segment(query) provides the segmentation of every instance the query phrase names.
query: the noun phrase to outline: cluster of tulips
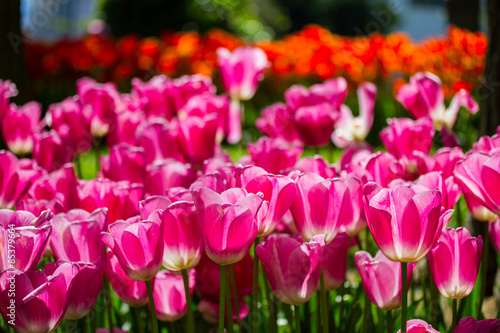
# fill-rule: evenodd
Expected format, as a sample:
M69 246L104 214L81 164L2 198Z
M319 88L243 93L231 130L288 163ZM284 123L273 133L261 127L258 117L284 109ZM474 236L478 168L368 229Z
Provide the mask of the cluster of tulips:
M381 34L372 34L368 36L346 37L334 34L322 27L311 25L298 32L290 34L278 40L260 42L255 45L265 52L271 64L268 75L271 83L286 87L297 78L317 78L324 80L339 76L346 78L348 82L358 85L366 81L391 80L402 75L408 77L420 71L433 72L443 80L445 95L450 96L462 87L470 91L477 88L484 67L487 39L483 33L473 33L451 26L446 36L430 38L421 42L414 42L405 34L395 33L385 36ZM249 43L231 34L218 30L212 30L201 36L195 32L166 33L159 37L140 38L132 34L119 39L106 36L92 35L76 41L62 41L52 45L26 43L26 64L32 79L43 84L50 80L57 84L65 80L73 81L80 76L90 76L102 81L128 82L133 77L150 77L152 73L179 76L185 74L202 74L213 78L217 73L217 48L222 47L232 50ZM396 87L400 82L395 80Z
M233 163L222 149L221 142L238 143L241 139L242 101L251 99L269 61L259 48L239 48L232 52L222 48L217 51L222 81L228 95L218 95L209 77L187 76L176 79L158 76L147 82L133 80L130 94L120 94L112 83L100 84L86 77L77 82L78 94L50 107L41 121L41 108L35 101L19 107L8 101L17 92L11 81L0 82L0 117L3 139L10 151L1 151L0 158L0 310L6 322L18 332L54 332L63 320L79 320L79 329L106 332L158 330L158 322L175 322L186 316L185 327L190 333L218 327L219 331L278 331L285 324L298 333L311 303L301 306L316 296L319 332L355 330L346 315L342 291L340 302L331 302L330 292L344 289L350 248L357 248L353 259L366 296L361 331L375 330L369 300L378 308L377 327L394 333L392 313L401 307L401 332L438 332L423 320L407 320L408 292L417 263L427 258L432 278L442 295L453 300L452 332L500 332L500 319L481 320L481 300L476 317L457 318L457 300L469 296L477 280L481 259L486 263L489 241L500 251L500 141L497 136L481 138L470 152L464 154L452 129L461 106L475 114L479 107L464 89L459 91L446 108L441 79L429 73L418 73L399 89L396 97L414 118L389 119L380 137L387 151L376 151L364 141L373 123L376 87L368 82L358 87L359 115L355 117L344 101L348 92L346 79L336 78L308 87L294 85L285 92L284 101L265 108L255 125L266 135L248 146L249 155ZM489 232L474 238L466 228L448 228L453 210L462 194L473 217L489 223ZM333 143L344 150L334 165L319 155L300 158L304 146L319 147ZM79 161L92 147L102 166L95 179L83 180ZM97 330L100 289L106 297L107 329ZM445 146L431 155L434 133L440 132ZM105 142L110 155L99 156ZM379 247L375 257L371 240ZM124 314L135 314L124 322ZM120 298L118 307L111 300ZM151 320L146 325L145 312Z

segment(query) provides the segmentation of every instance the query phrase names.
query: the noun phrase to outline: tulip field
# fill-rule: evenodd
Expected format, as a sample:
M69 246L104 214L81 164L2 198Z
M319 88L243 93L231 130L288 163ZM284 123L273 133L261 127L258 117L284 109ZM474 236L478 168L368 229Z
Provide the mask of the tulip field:
M279 41L251 45L217 30L206 42L195 34L181 34L140 41L128 36L119 41L89 39L73 42L77 51L64 58L58 45L44 51L45 57L27 59L28 67L38 69L55 81L72 79L76 93L45 107L37 100L18 106L11 100L19 93L14 82L0 79L0 124L3 149L0 153L0 332L158 333L197 332L318 332L387 332L500 333L500 313L497 271L500 245L500 127L497 134L476 139L474 127L481 111L476 91L484 65L485 36L451 28L449 37L416 46L397 34L387 37L374 35L348 41L315 26ZM247 108L267 77L283 88L252 118ZM148 58L166 71L141 79ZM379 108L384 103L403 110L399 116L387 118ZM192 66L190 75L174 76L183 57ZM330 55L344 50L343 62ZM300 80L315 74L316 83ZM175 65L170 72L165 69L170 59ZM42 46L31 45L33 52L42 52ZM99 58L104 70L93 68ZM298 53L285 51L294 44ZM74 72L61 69L73 64ZM384 124L379 132L373 124Z

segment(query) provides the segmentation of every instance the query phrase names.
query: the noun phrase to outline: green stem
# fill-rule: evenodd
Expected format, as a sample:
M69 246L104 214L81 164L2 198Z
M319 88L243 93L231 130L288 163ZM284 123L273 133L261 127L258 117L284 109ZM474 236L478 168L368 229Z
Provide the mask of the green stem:
M226 277L225 266L221 265L220 268L220 289L219 310L219 333L224 333L225 305L225 287L226 281L225 283Z
M189 285L189 278L186 269L182 269L181 272L183 279L185 293L187 310L187 322L188 332L190 333L194 333L195 330L194 325L193 311L192 307L192 303Z
M133 309L135 320L136 321L135 326L138 333L144 333L143 324L141 317L141 308L134 307L131 309Z
M239 303L239 299L237 291L236 278L234 266L234 264L230 264L228 267L229 278L235 305L236 316L237 318L238 326L241 327L241 321Z
M100 169L101 171L100 164L100 140L96 140L95 143L94 148L95 158L95 162L96 172L99 173Z
M80 319L77 321L77 325L81 333L88 333L87 317L85 315L84 317Z
M402 301L401 322L401 333L406 333L407 331L407 289L408 291L407 284L407 263L402 261L401 266L401 271L402 291L401 289L402 297Z
M326 291L324 277L324 273L322 269L320 277L320 284L321 304L321 313L322 329L323 333L329 333L328 324L327 303L326 298Z
M364 297L364 301L363 318L361 332L363 333L367 333L368 323L368 319L370 311L371 313L370 301L366 293L365 293Z
M225 284L226 292L225 290L226 296L226 306L227 316L226 314L227 329L229 333L233 333L234 332L233 321L233 314L232 309L231 294L229 282L229 278L226 278L226 282ZM227 273L226 271L226 275L227 277Z
M480 319L482 312L482 305L484 300L484 296L486 288L487 278L487 272L489 256L489 243L490 241L489 232L488 228L485 228L484 239L483 251L482 272L481 271L482 277L480 293L480 298L477 307L477 320L481 320Z
M76 171L78 178L79 179L83 179L82 173L81 160L80 155L76 155L75 160Z
M103 285L106 298L107 313L109 330L110 332L114 332L113 314L112 303L111 295L110 290L110 286L109 281L105 275L104 278L104 285Z
M388 333L393 333L394 331L393 327L393 323L392 310L387 310L389 311L386 311L387 330Z
M90 324L91 332L94 333L96 332L97 328L97 312L94 308L91 312L92 313L92 317L88 319L90 319Z
M151 317L152 329L153 333L158 333L158 323L156 313L156 309L152 290L151 281L146 281L146 283L151 309Z
M339 319L339 323L338 328L339 326L339 331L342 332L342 327L344 311L345 307L344 302L344 296L345 292L344 285L342 282L342 284L338 290L339 290L339 294L341 298L340 303L340 310Z
M450 333L453 333L455 329L457 322L457 306L458 300L456 299L452 299L452 323L450 331Z
M259 333L259 317L258 296L258 291L259 269L259 260L257 255L256 248L259 242L259 238L256 238L254 242L254 265L253 282L252 309L252 325L254 333Z
M356 242L360 251L364 250L363 249L361 241L359 237L359 235L357 235L355 236Z
M301 329L300 324L300 306L298 305L294 305L294 309L295 323L295 331L296 333L300 333Z
M277 305L276 307L273 301L273 295L268 282L267 279L264 283L264 287L267 299L267 305L269 313L269 329L270 333L276 333L277 331L277 324L276 311Z
M458 227L462 226L462 220L461 209L460 200L458 200L456 204L456 208L455 213L456 211L456 216Z

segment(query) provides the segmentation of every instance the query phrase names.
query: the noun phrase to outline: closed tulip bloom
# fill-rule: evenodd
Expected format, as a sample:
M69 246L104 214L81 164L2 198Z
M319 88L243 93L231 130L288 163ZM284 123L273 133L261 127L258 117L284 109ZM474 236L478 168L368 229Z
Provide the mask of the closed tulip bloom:
M76 320L84 317L93 307L98 297L102 287L103 278L104 274L103 265L96 266L95 264L83 262L76 263L70 263L78 268L78 272L73 276L73 282L68 291L68 307L63 318L71 320ZM67 263L68 262L63 261L47 263L43 271L47 274L51 274L59 267Z
M168 122L163 119L155 118L139 125L135 132L135 137L137 141L137 145L144 149L145 157L147 163L151 163L155 161L170 158L183 162L185 161L179 147L176 143L176 139L178 131L177 124L174 122Z
M137 78L132 79L132 88L133 86L132 94L136 95L141 102L143 108L149 118L154 117L159 117L167 119L171 119L174 115L175 111L171 94L172 86L173 85L172 80L162 75L156 75L147 82L143 82Z
M169 270L176 271L195 267L198 263L201 257L203 250L202 234L198 224L198 218L194 203L178 201L170 205L163 211L164 229L165 230L163 239L164 243L163 266Z
M0 80L0 120L1 120L10 107L9 105L9 101L10 97L12 97L17 96L18 92L16 88L16 85L9 80Z
M345 182L339 179L327 179L312 173L302 173L296 181L297 189L297 195L291 207L291 212L293 216L295 224L301 236L306 241L310 241L315 235L324 235L326 243L329 243L337 234L343 220L352 220L352 206L350 200L349 190Z
M481 236L477 238L471 236L467 229L461 227L457 229L446 228L442 233L437 243L428 254L428 258L431 272L434 280L439 290L443 296L453 299L463 298L470 294L475 284L479 269L481 258L483 243Z
M69 144L67 140L53 130L47 131L35 131L33 135L34 139L34 145L32 153L33 160L42 168L50 172L57 170L67 163L72 163L75 155L75 151Z
M487 319L478 321L473 317L466 317L461 319L455 329L454 333L496 333L500 332L500 319Z
M437 241L452 211L447 211L441 216L441 195L439 191L435 190L424 191L417 193L408 186L400 185L386 189L375 183L369 183L364 186L365 204L365 211L369 228L374 239L380 249L390 260L402 262L417 262L427 254Z
M406 165L402 163L389 153L385 152L378 152L368 156L364 163L364 172L363 174L364 182L372 181L384 187L387 187L391 181L404 177L406 173Z
M26 271L35 269L40 262L43 255L47 247L52 229L50 225L45 222L41 225L43 219L50 219L48 210L41 214L47 215L38 219L31 213L23 211L14 211L2 209L0 211L0 270L4 270L10 268L15 268L21 271ZM12 249L14 249L15 259L12 259Z
M50 241L52 251L57 259L65 261L78 262L85 262L97 264L104 260L105 251L105 247L100 240L101 232L106 231L108 227L107 218L107 208L101 208L91 213L78 209L71 210L66 213L55 215L51 223L53 229Z
M172 322L178 320L184 316L187 311L186 298L182 276L179 276L167 270L162 270L157 275L152 282L153 291L153 295L155 303L155 307L158 320ZM191 270L188 275L190 293L192 297L195 284L195 274L194 270Z
M471 195L474 200L491 211L496 215L500 215L500 192L498 191L500 179L500 154L489 156L484 153L473 152L466 155L464 159L457 163L454 174L457 180L462 187L465 196Z
M146 117L144 113L140 111L130 111L126 110L115 114L113 118L112 124L106 137L106 142L109 148L113 146L120 143L125 143L133 145L136 144L136 131L139 126L146 121Z
M496 220L488 224L489 235L491 240L491 242L498 254L499 252L500 254L500 220Z
M479 152L484 153L489 155L493 155L499 152L500 144L500 136L497 134L494 135L490 137L488 136L483 136L477 140L478 141L473 144L473 150Z
M199 219L203 233L205 251L212 260L221 265L228 265L240 261L248 251L254 241L258 231L258 224L256 217L259 211L263 201L262 197L254 194L248 194L245 190L236 188L228 190L219 194L205 187L193 188L193 198L199 215Z
M100 158L100 163L103 175L107 178L116 181L120 181L125 180L131 183L144 183L146 163L144 151L142 148L136 147L126 144L119 144L114 146L110 150L110 154Z
M106 255L106 260L105 273L111 285L122 301L132 307L139 307L148 303L148 297L146 283L143 281L137 281L130 279L123 269L118 259L111 250L107 250Z
M276 297L282 302L288 304L299 305L308 301L312 296L318 285L319 279L321 272L321 244L316 242L302 243L296 239L289 237L283 237L271 235L258 245L256 250L258 257L261 262L267 278Z
M325 178L333 178L337 176L337 173L335 169L335 166L330 164L325 160L323 156L319 155L311 156L304 157L297 161L297 162L293 167L293 169L298 170L302 172L311 172L319 175Z
M25 333L39 332L44 333L53 332L61 322L68 306L68 291L72 284L73 278L78 272L78 266L69 263L65 263L49 274L41 270L31 271L24 273L15 269L4 270L0 275L0 310L4 318L8 321L12 319L8 314L14 314L14 325L11 326L18 332ZM15 295L9 295L10 287L15 284ZM14 313L8 307L14 300L15 308Z
M141 219L146 220L151 214L157 210L164 211L173 202L168 197L162 196L151 196L146 199L139 202L139 212Z
M4 116L2 123L2 135L8 148L17 155L25 155L31 153L33 146L33 131L40 125L41 108L40 104L34 102L30 102L20 107L16 107L12 105Z
M185 75L173 80L173 87L171 93L173 97L174 107L175 110L179 110L184 107L191 97L208 92L215 95L216 88L212 81L210 77L203 75L194 74L196 75Z
M261 113L261 118L256 119L255 125L265 136L273 138L279 138L287 142L300 142L297 130L293 122L291 111L284 103L276 103L264 108Z
M401 263L389 259L379 250L373 259L367 251L360 251L356 252L354 259L364 289L371 302L380 309L385 311L395 309L402 305ZM409 287L416 264L414 263L408 265L407 287Z
M2 176L0 179L0 208L13 208L16 204L26 192L34 181L41 176L40 170L35 168L36 162L34 165L32 161L22 159L18 160L16 156L10 152L6 151L0 151L0 173Z
M407 321L407 333L440 333L440 332L436 330L429 324L422 320L416 319L412 320ZM401 330L399 330L398 333L401 333Z
M349 246L347 233L339 233L331 242L323 246L321 250L322 254L322 264L325 282L325 290L330 291L336 289L341 286L345 279L347 267L348 253Z
M350 219L349 218L345 218L341 220L341 224L339 228L340 232L345 232L349 236L354 236L358 235L361 231L365 229L367 225L366 219L364 211L363 192L363 184L361 180L355 176L349 174L344 180L345 183L349 192L351 211L352 215Z
M158 160L148 165L147 166L145 172L145 192L149 195L165 195L170 188L177 187L182 187L187 188L197 179L197 173L190 164L186 164L170 158L168 159Z
M300 145L294 144L290 144L280 139L274 139L263 137L261 137L257 142L248 144L248 150L253 162L258 166L270 173L277 174L284 170L288 169L294 166L304 149Z
M218 125L218 117L216 113L212 113L202 117L194 116L190 116L179 122L179 129L177 138L177 142L186 161L196 165L201 165L205 159L213 157L215 153L216 143L216 137Z
M131 279L139 281L149 281L157 274L161 267L164 247L163 239L164 227L163 221L143 220L136 219L140 221L118 221L109 226L109 232L103 232L101 238L103 242L111 249L118 259L123 269Z
M260 48L252 47L240 47L231 52L224 48L217 48L218 63L220 70L221 77L224 88L232 98L240 100L248 100L252 98L255 93L259 81L262 80L264 71L269 65L266 54Z

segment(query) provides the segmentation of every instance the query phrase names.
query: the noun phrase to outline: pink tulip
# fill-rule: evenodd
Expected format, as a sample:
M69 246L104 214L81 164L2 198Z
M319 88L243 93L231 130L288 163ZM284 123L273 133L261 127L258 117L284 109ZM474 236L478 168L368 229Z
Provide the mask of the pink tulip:
M349 246L348 241L348 237L346 233L339 233L332 241L321 248L322 260L322 264L325 282L325 290L330 291L336 289L341 286L345 279L347 267L348 253Z
M481 137L478 141L473 144L473 150L479 152L489 155L493 155L499 152L500 152L500 136L497 134L494 135L490 137L486 136Z
M417 193L427 190L437 190L441 193L442 197L442 204L443 208L447 210L453 208L461 195L461 191L459 190L454 182L451 185L446 183L443 177L441 172L433 171L421 176L414 181L407 184ZM396 181L392 183L389 185L392 186L398 183L398 181ZM451 178L450 181L454 181Z
M31 153L33 148L33 130L39 127L41 112L41 105L35 102L30 102L18 108L12 105L4 115L2 123L2 136L9 149L17 155L25 155Z
M220 266L213 261L205 254L203 254L199 263L196 267L196 288L201 297L212 301L218 303L220 295ZM251 294L253 290L253 268L254 260L248 252L242 260L234 264L235 276L238 296L241 298Z
M177 138L177 142L183 155L185 160L195 165L201 165L205 159L213 157L215 153L216 143L216 138L218 123L217 113L212 113L203 117L191 116L179 122L179 130Z
M358 144L364 141L368 134L372 126L374 117L374 113L375 97L378 90L374 84L368 82L358 86L359 113L359 117L354 117L348 106L344 105L340 106L340 116L335 125L335 129L332 135L332 141L339 147L344 148L352 144Z
M129 218L138 214L139 202L142 198L143 194L143 186L139 184L131 184L126 181L115 182L105 179L95 179L88 181L80 181L77 190L80 204L79 208L88 212L92 212L99 208L104 207L108 207L108 224L114 223L116 220Z
M438 240L444 226L448 221L452 211L447 211L441 215L441 193L436 190L430 190L417 193L408 186L400 185L387 189L375 183L369 183L364 186L365 204L365 211L369 228L375 241L385 256L394 261L405 262L417 262L427 254Z
M500 154L491 156L476 152L471 152L461 161L457 163L454 174L462 189L467 200L469 194L473 200L488 209L496 215L500 214L500 192L498 191L500 179L499 167L500 161Z
M107 134L114 117L119 99L119 94L114 83L110 83L100 84L89 78L82 78L77 81L77 89L79 99L84 108L84 113L86 118L90 125L90 130L93 137L101 137Z
M81 104L74 98L70 97L60 103L50 105L46 115L45 120L50 128L56 131L64 140L66 144L70 146L72 150L79 154L90 150L92 143L92 136L90 132L90 125L84 115Z
M417 167L417 161L416 152L420 152L428 155L431 151L434 132L430 118L424 118L414 121L408 118L399 118L397 119L388 119L388 126L380 132L380 137L384 145L390 153L397 158L402 160L411 171L415 171Z
M106 156L102 156L100 159L100 163L103 175L107 178L116 181L126 180L132 183L144 183L146 163L144 151L143 149L126 144L119 144L114 146L110 150L110 154Z
M339 230L343 220L351 221L353 214L349 190L345 182L339 179L327 179L312 173L302 173L296 181L297 189L297 195L291 207L291 211L294 219L295 224L301 236L306 241L310 241L315 235L324 235L327 244L334 239Z
M356 252L354 260L365 292L369 299L374 304L380 309L385 311L395 309L401 307L402 303L401 263L393 261L384 256L383 252L379 250L373 259L367 251L360 251ZM416 264L413 263L408 265L407 284L408 290Z
M231 52L224 48L217 48L218 63L223 86L226 91L233 99L242 100L248 100L252 98L257 88L259 80L262 80L264 71L269 65L266 54L259 48L253 47L240 47Z
M471 236L468 230L464 228L460 228L456 229L446 228L442 233L437 243L428 254L428 258L431 272L434 280L441 294L448 298L454 299L463 298L470 294L475 284L480 265L483 243L481 236L477 238Z
M152 282L156 313L158 320L172 322L178 320L184 316L187 311L186 298L182 276L179 276L167 270L162 270L157 275ZM195 273L193 269L188 274L190 292L192 296L195 284Z
M313 106L325 102L332 106L333 109L338 110L344 101L345 97L347 96L348 90L347 82L344 78L340 77L334 79L330 79L322 83L313 85L308 88L298 85L291 86L285 93L285 99L286 103L292 110L296 110L301 107L306 106Z
M293 143L296 142L301 142L296 128L293 122L291 110L284 103L275 103L263 109L261 113L261 118L257 119L255 123L256 127L265 135L272 138L279 138L287 142Z
M496 220L489 223L488 224L488 229L491 242L497 253L500 253L500 220Z
M307 243L302 243L298 240L288 237L283 237L271 235L267 237L264 241L257 246L256 251L258 257L261 262L267 278L276 297L283 303L297 305L303 304L309 300L317 288L321 271L321 247L320 243L313 242Z
M195 267L198 263L201 257L203 250L202 234L198 224L198 218L194 204L186 202L175 202L167 207L163 212L163 218L165 231L163 239L164 243L163 266L169 270L176 271Z
M46 333L54 331L60 323L68 306L68 291L71 287L73 278L78 272L78 266L67 263L62 265L49 274L39 270L24 273L15 269L4 270L0 275L0 310L6 321L12 320L10 325L18 332L26 333L35 332L41 332ZM11 287L15 289L14 295L12 295ZM14 304L14 310L12 310L12 304Z
M111 249L118 259L125 273L132 279L138 281L149 281L157 274L161 267L164 248L163 238L164 228L164 221L142 220L137 219L137 221L117 221L109 226L109 232L102 232L102 241Z
M394 156L386 152L379 152L369 156L363 164L365 172L363 174L364 182L372 181L386 188L392 180L403 178L406 174L406 165L397 160Z
M165 118L169 120L173 118L175 111L171 92L173 83L172 80L162 75L152 77L148 82L143 82L137 78L132 79L132 88L133 86L132 94L136 95L141 102L143 110L147 113L148 118L157 117Z
M79 204L79 199L75 189L78 183L72 163L65 164L59 169L48 174L42 176L34 181L28 192L28 196L37 200L48 200L46 201L56 200L63 206L65 211L77 208Z
M409 320L407 323L407 333L440 333L440 332L436 330L430 325L424 321L422 320L416 319L412 319L414 320ZM401 333L401 330L399 330L398 333Z
M465 317L459 321L454 333L496 333L500 332L500 319L487 319L478 321L473 317Z
M165 195L168 189L174 187L181 187L188 188L196 179L197 174L190 164L186 164L172 159L165 159L163 160L158 160L150 164L146 167L145 186L145 192L149 195Z
M292 145L280 139L272 139L264 137L261 137L257 142L248 144L247 148L252 159L256 166L262 167L262 168L271 173L277 174L284 170L293 167L303 151L302 147L296 144Z
M18 93L18 92L14 83L13 83L9 80L0 80L0 120L2 120L4 116L8 111L9 107L9 101L10 97L15 97Z
M121 111L123 112L116 113L114 117L106 139L107 145L110 147L120 143L124 143L132 145L136 145L136 130L142 123L146 122L145 115L143 112L139 111L131 112L133 111Z
M269 174L265 174L255 177L245 184L245 188L248 192L256 194L260 192L264 195L263 199L269 203L267 211L263 219L259 221L258 232L257 237L263 237L273 232L276 227L292 204L296 196L296 186L293 180L288 177Z
M258 225L256 218L263 201L262 197L254 194L248 194L245 190L236 188L228 190L219 194L205 187L193 188L193 197L198 213L204 240L205 252L212 260L221 265L228 265L240 261L248 251L252 245L258 232Z
M321 155L316 155L312 157L309 156L301 158L293 167L293 169L298 170L302 172L310 172L315 173L325 178L333 178L337 176L337 173L334 165L330 165Z
M29 212L0 209L0 271L10 268L15 268L22 271L34 270L40 262L48 244L52 229L50 225L46 223L51 218L51 214L47 210L42 214L39 219Z
M365 229L367 225L366 219L364 211L363 196L363 185L360 179L355 176L350 175L345 178L344 181L347 187L349 194L349 200L351 207L351 211L352 215L350 219L349 218L345 218L341 220L341 224L339 228L340 232L345 232L349 236L354 236L358 235L361 231Z
M78 271L74 276L67 295L68 303L68 307L63 318L71 320L76 320L84 317L93 307L98 297L102 287L104 273L101 266L97 266L91 263L83 262L76 263L70 263L78 269ZM53 274L57 269L57 268L68 264L64 261L59 261L46 264L44 271L47 274Z
M146 220L152 214L157 210L165 211L172 202L168 197L162 196L151 196L146 199L139 202L139 213L142 220Z
M79 261L97 264L104 261L105 247L100 240L101 232L106 231L108 227L107 222L107 210L104 208L95 210L92 214L80 209L71 210L66 213L55 215L51 224L53 229L50 241L52 251L57 259L65 261L77 262Z
M397 93L397 98L414 117L418 119L425 117L430 117L434 124L435 130L440 130L444 127L451 130L456 121L459 109L462 105L474 115L479 109L478 105L464 89L460 90L453 98L448 108L445 108L444 99L444 95L441 80L436 76L428 72L420 72L410 78L410 83L402 86Z
M31 185L41 174L40 170L35 167L35 163L29 160L18 160L16 156L10 152L6 151L0 151L0 172L1 176L0 181L0 208L12 208L26 193Z
M24 199L20 201L16 204L16 211L27 211L31 213L36 216L40 215L44 211L49 210L53 214L57 214L67 211L63 206L57 199L47 200Z
M211 79L211 78L204 75L185 75L181 77L173 80L172 97L173 95L174 106L175 110L179 110L184 107L191 97L207 92L215 94L216 88Z
M441 171L445 179L452 177L456 165L459 161L463 159L465 155L459 147L450 148L446 147L438 150L432 157L422 153L422 161L418 164L419 173L422 174L427 173L433 171Z
M122 301L132 307L139 307L148 303L148 297L146 285L145 281L137 281L130 279L123 269L118 259L109 248L106 253L106 264L105 273L111 285Z
M62 138L56 131L50 130L49 132L45 131L38 131L33 134L34 140L34 145L32 155L34 161L41 167L49 172L55 171L60 168L65 164L70 162L72 163L75 155L75 151L69 144L66 139Z
M344 171L348 173L353 173L360 178L363 178L363 174L365 174L364 165L368 159L374 156L374 149L369 145L365 143L355 145L351 145L342 151L342 154L337 164L341 171ZM390 157L394 160L393 156L387 153Z
M162 119L155 119L141 124L137 129L136 134L137 143L144 149L145 157L148 163L167 158L171 158L183 162L184 159L180 150L176 142L176 140L178 129L175 122L168 122Z

